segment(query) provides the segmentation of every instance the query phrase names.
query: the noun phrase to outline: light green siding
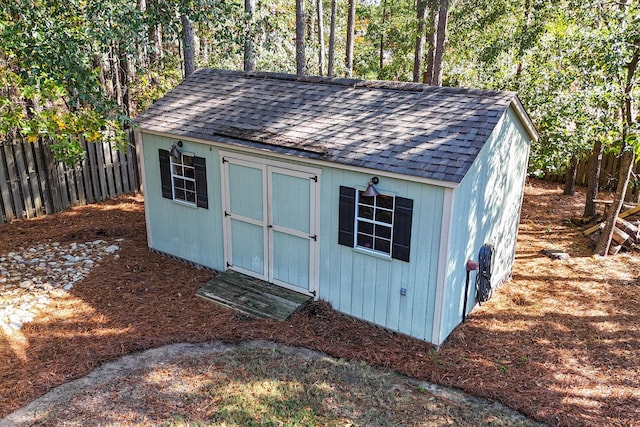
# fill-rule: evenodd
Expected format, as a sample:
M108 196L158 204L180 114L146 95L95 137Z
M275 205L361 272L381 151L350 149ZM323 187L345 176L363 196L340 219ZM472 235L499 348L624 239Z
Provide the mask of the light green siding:
M494 285L499 281L509 276L513 265L523 191L523 186L526 173L530 139L513 109L509 108L482 149L478 157L458 188L454 190L454 194L449 253L447 259L446 282L444 286L443 313L443 320L439 336L432 341L439 345L461 321L466 274L466 262L469 258L478 261L479 251L483 243L491 243L495 248L492 281ZM476 304L474 288L476 273L472 271L467 312Z
M176 140L144 133L143 138L145 208L147 216L150 248L158 250L215 269L224 269L223 254L219 159L216 148L192 142L185 141L181 150L206 159L209 209L191 207L162 197L158 153L159 148L169 150Z
M273 279L304 288L310 277L317 277L317 297L330 302L337 310L387 328L439 345L461 321L467 259L478 260L478 252L483 243L492 243L496 246L494 274L496 280L509 274L513 264L517 230L530 139L515 113L509 108L459 187L452 189L379 175L378 191L414 200L410 260L406 262L338 244L339 187L344 186L364 189L374 173L363 173L318 163L288 160L281 156L266 157L261 153L250 154L246 165L255 164L258 169L227 162L230 211L246 218L230 222L232 240L226 244L233 251L233 264L261 274L271 274ZM209 209L195 208L161 197L158 148L169 149L176 140L143 133L143 150L145 173L145 201L150 247L219 270L226 269L223 226L222 179L219 149L214 145L185 141L182 150L206 158ZM309 176L290 174L280 167L286 163L315 168L318 172L319 209L312 209L315 191L309 192ZM317 234L318 244L308 245L311 229ZM273 223L270 234L263 233L266 217ZM264 211L265 193L272 201L273 209ZM318 264L302 262L314 258L310 251L316 254L319 248ZM469 309L474 305L473 272ZM267 186L262 174L273 169ZM225 147L223 151L232 152L232 147Z
M372 175L334 169L323 169L321 193L322 203L320 257L320 298L327 300L338 310L399 332L430 341L432 332L441 220L444 190L440 187L409 182L380 176L380 182L377 186L378 190L414 200L410 262L406 262L380 257L360 250L338 245L338 221L339 189L341 185L353 187L365 187ZM407 288L406 296L401 296L401 288Z

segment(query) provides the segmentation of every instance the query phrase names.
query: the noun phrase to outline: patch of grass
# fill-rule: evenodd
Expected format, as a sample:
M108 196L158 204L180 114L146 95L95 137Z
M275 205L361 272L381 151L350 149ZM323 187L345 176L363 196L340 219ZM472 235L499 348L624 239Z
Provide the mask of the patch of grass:
M192 367L190 373L199 385L181 400L185 403L179 414L175 414L161 425L168 427L195 427L209 425L234 426L339 426L352 425L399 426L414 425L417 419L427 425L482 425L489 417L494 425L524 425L514 421L513 415L494 415L495 408L481 409L475 403L458 403L435 395L421 386L409 383L406 378L391 372L376 370L361 362L346 362L316 355L303 358L291 348L242 348L217 355L207 363L207 369Z

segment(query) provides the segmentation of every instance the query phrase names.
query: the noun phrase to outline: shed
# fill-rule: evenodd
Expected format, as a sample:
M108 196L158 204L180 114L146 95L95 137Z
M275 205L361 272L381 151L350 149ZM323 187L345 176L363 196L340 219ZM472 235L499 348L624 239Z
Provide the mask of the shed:
M220 271L232 270L330 302L339 311L401 333L439 345L461 321L465 297L466 261L477 260L480 248L487 243L495 247L491 280L493 288L511 275L530 144L538 135L515 93L426 86L421 84L294 76L285 74L200 69L138 117L137 142L141 151L148 241L150 249ZM476 303L473 286L468 290L469 312Z

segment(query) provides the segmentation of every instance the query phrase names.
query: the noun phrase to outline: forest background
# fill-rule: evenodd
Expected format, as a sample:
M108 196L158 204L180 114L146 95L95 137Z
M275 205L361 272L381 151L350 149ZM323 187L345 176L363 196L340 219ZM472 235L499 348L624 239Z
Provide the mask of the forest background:
M614 206L596 252L607 253L611 231L624 200L639 202L640 179L633 174L633 167L640 152L637 71L640 60L640 10L637 0L368 0L277 0L273 1L243 0L17 0L0 2L0 140L9 141L19 137L47 142L58 159L72 165L85 156L80 141L112 141L122 147L129 143L126 132L135 116L199 67L268 71L372 79L422 82L437 85L516 91L537 128L541 139L533 142L528 173L540 177L565 174L567 193L573 192L577 161L590 158L589 187L585 203L585 217L594 216L602 153L611 153L620 157Z

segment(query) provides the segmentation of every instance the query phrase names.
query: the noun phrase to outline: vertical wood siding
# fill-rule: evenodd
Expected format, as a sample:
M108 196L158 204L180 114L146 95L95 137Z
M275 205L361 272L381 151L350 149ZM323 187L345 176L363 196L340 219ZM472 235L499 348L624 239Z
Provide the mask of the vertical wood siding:
M445 191L439 187L380 177L378 190L391 192L414 200L411 254L409 262L381 257L338 244L339 186L365 187L370 178L369 175L341 170L324 168L323 173L320 236L321 255L320 260L320 298L329 301L338 310L393 330L431 342L435 298L441 219ZM406 295L401 295L401 288L407 289Z
M447 261L447 265L442 324L439 337L434 337L433 343L440 344L461 321L466 277L466 260L471 259L478 261L479 251L484 243L494 244L495 250L492 277L492 285L510 275L514 259L521 204L529 150L529 139L514 112L509 108L481 151L476 161L454 193L449 255ZM469 291L468 312L475 306L475 271L471 276L471 285Z
M76 168L68 167L55 160L48 144L40 140L30 143L23 139L0 143L0 223L20 218L31 218L60 211L70 207L106 200L121 194L138 191L140 187L137 161L133 140L125 152L119 152L110 143L81 143L85 149L85 158Z
M222 210L220 160L217 149L201 144L185 141L181 150L205 159L207 172L208 209L193 207L162 197L158 149L168 149L178 140L143 133L144 144L139 145L143 159L145 179L144 194L148 225L148 233L151 237L151 248L212 269L225 270L222 222ZM248 196L246 202L252 202ZM254 240L251 234L249 239Z

